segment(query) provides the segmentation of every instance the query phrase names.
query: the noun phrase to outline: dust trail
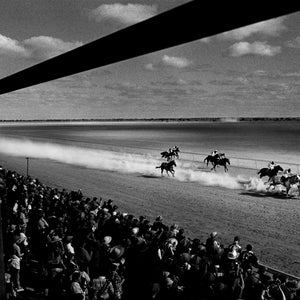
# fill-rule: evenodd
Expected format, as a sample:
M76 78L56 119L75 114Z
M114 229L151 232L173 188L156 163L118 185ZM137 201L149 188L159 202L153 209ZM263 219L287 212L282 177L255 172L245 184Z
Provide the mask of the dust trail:
M160 165L162 161L153 157L149 154L145 155L102 150L76 147L49 143L34 142L29 140L22 140L6 138L0 138L0 152L9 155L15 156L54 160L63 163L86 167L96 169L126 173L137 173L145 175L160 176L160 169L154 168ZM245 184L241 183L238 177L234 177L226 173L219 173L205 172L197 170L196 165L192 163L177 161L176 174L174 178L170 176L170 179L182 181L199 182L200 184L212 186L219 186L231 189L245 189ZM257 189L261 186L253 181L253 185Z
M240 184L243 184L246 190L249 191L264 192L268 192L267 190L267 186L263 180L259 178L253 177L249 179L245 179L241 177L240 176L238 180Z

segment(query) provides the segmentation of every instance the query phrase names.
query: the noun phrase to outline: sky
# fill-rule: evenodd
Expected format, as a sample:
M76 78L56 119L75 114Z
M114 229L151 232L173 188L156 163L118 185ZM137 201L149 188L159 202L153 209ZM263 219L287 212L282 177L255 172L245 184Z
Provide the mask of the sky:
M293 14L255 24L217 35L113 64L9 93L0 96L0 120L20 119L63 119L156 118L238 117L300 117L299 97L300 93L300 12ZM58 55L183 4L190 1L182 0L127 1L123 0L1 0L0 5L0 79Z

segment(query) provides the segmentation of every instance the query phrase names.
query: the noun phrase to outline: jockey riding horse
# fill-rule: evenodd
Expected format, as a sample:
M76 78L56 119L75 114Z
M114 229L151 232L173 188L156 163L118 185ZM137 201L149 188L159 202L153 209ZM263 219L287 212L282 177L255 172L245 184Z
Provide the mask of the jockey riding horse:
M176 166L175 160L172 160L168 162L162 162L161 165L156 167L156 168L160 168L161 170L161 175L163 175L163 173L164 169L169 177L169 172L174 176L175 173L174 166Z
M177 160L179 157L178 152L180 152L179 147L175 145L173 148L169 148L169 150L168 151L164 151L160 153L162 158L166 158L168 162L169 161L175 158L176 156Z

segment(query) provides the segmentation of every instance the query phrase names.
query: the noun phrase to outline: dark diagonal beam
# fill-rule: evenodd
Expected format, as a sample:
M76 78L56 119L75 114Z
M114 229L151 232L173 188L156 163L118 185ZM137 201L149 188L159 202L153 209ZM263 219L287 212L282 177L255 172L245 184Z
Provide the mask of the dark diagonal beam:
M0 94L2 94L63 77L118 62L149 53L217 34L261 21L296 12L300 9L300 1L274 1L267 6L263 6L261 2L255 1L192 1L161 14L142 22L126 28L75 49L4 78L0 80Z

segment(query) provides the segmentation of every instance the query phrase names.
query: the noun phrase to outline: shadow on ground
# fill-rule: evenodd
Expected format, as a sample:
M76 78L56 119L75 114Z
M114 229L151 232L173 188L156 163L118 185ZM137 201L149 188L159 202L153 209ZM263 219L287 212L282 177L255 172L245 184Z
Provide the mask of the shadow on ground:
M290 195L286 196L285 194L281 193L269 193L254 191L246 191L248 192L243 192L239 194L241 195L245 195L255 197L269 198L282 199L292 199L296 197L295 195Z

